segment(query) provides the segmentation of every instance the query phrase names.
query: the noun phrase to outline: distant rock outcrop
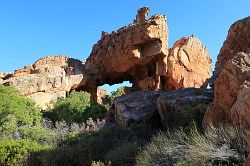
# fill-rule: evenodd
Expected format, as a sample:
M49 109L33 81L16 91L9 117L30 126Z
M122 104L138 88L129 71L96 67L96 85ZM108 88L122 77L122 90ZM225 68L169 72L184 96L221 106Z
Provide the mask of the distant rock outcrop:
M206 112L204 120L205 123L214 123L212 124L225 123L240 124L250 128L250 93L249 95L250 88L249 83L250 85L250 17L246 18L238 21L232 25L229 31L228 36L218 56L215 71L213 77L212 86L214 90L214 101L209 107Z
M84 79L83 72L84 74L84 65L81 61L64 56L47 56L49 57L42 58L37 61L32 65L26 66L22 69L16 70L14 73L6 75L3 79L3 85L14 86L20 91L23 96L26 96L34 100L41 108L46 109L52 102L57 100L57 98L62 97L66 97L67 92L72 91L70 90L76 89L80 86Z

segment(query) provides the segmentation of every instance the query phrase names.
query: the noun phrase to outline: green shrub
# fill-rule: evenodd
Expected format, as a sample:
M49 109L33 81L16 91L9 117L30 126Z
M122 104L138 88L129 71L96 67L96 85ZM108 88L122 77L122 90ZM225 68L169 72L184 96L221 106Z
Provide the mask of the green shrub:
M109 96L108 94L108 98L112 101L116 98L124 94L125 94L125 87L123 86L121 87L119 87L116 91L112 92Z
M182 130L168 131L164 133L162 132L153 138L151 142L146 145L138 154L136 161L137 161L137 165L172 165L179 162L180 165L183 161L187 165L218 165L242 165L244 161L247 156L247 152L246 143L244 138L246 135L246 131L242 129L230 127L221 127L217 128L211 127L207 127L203 133L199 132L197 128L193 128L190 133L186 133Z
M47 148L48 147L43 147L39 144L36 142L34 142L26 140L0 140L0 165L6 165L6 166L15 164L20 160L26 157L27 157L28 154L32 152L39 151L39 150Z
M74 165L83 166L87 166L91 165L92 161L99 161L105 163L109 163L109 160L114 166L117 163L122 163L122 165L131 165L131 163L135 163L135 158L137 151L138 147L142 141L144 134L141 138L141 134L136 132L130 129L125 129L118 127L111 127L109 128L105 128L95 133L91 134L86 132L84 133L70 133L62 142L58 144L58 147L49 151L45 151L34 153L32 155L29 159L29 165L63 165L67 166Z
M0 85L0 119L8 119L8 116L11 115L15 117L18 126L23 125L32 125L38 123L40 123L41 118L41 114L38 108L36 107L34 102L29 99L26 98L19 95L18 91L13 87L11 87ZM0 125L4 125L2 124L0 124Z
M58 138L57 134L51 130L47 129L37 125L38 126L23 126L19 128L20 137L23 139L32 140L30 141L35 141L43 145L51 145L55 144Z
M54 122L59 121L65 121L68 123L79 123L86 122L87 119L91 117L95 120L99 118L100 119L104 118L105 115L107 111L105 107L98 104L90 101L90 94L86 92L80 92L72 91L67 98L62 98L58 100L55 104L53 109L49 112L47 112L43 115L50 119Z
M24 97L20 96L18 91L13 87L6 86L0 85L0 134L2 139L5 138L11 137L11 136L18 127L24 125L32 126L40 123L41 118L41 114L38 108L36 107L34 102Z

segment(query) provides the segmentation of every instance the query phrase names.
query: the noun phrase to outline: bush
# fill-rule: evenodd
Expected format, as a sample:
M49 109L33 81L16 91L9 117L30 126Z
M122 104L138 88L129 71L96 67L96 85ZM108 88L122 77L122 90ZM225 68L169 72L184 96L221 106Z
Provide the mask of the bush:
M7 128L3 128L5 132L9 130L10 133L11 131L12 133L14 124L18 126L25 125L33 125L39 123L40 123L41 118L41 114L38 108L36 107L34 102L29 99L26 98L19 95L18 91L13 87L11 87L0 85L0 126L9 126L4 123L8 123L9 119L12 119L11 125L12 127L8 129Z
M18 131L20 135L20 138L29 140L38 142L39 143L42 145L54 145L57 141L58 138L59 140L57 133L56 133L53 131L37 125L38 126L31 126L33 127L28 126L24 126L20 127Z
M0 140L0 165L4 165L9 166L7 165L12 165L16 164L20 160L26 157L29 153L41 150L41 149L45 149L47 147L42 147L41 145L36 142L31 141L27 140Z
M109 128L105 128L95 133L90 134L86 132L84 133L71 133L60 143L58 147L49 151L45 151L34 153L32 155L29 159L29 165L56 165L67 166L72 165L87 166L91 165L92 161L99 161L105 163L109 163L109 160L114 166L119 163L123 165L130 165L135 162L135 158L137 151L137 149L144 138L138 133L130 129L125 129L118 127L113 127Z
M138 165L172 165L175 163L180 165L182 162L186 165L233 165L235 164L242 165L247 155L247 151L245 139L246 131L242 129L230 127L221 127L217 128L211 127L207 127L204 133L200 133L197 128L193 128L189 134L180 129L172 132L168 131L164 133L160 133L152 139L152 141L145 146L138 155L136 160Z
M121 87L119 87L116 91L112 92L109 96L108 94L108 98L112 101L116 98L124 94L125 94L125 87L123 86Z
M57 101L54 106L54 108L49 112L47 112L43 115L51 119L54 123L57 121L66 121L66 123L79 123L86 122L87 119L91 117L95 120L99 118L100 119L104 118L104 115L105 117L107 111L105 107L97 103L91 102L90 99L90 94L86 92L80 92L72 91L67 98L62 98Z
M129 166L136 164L135 159L138 149L138 144L134 143L125 143L121 145L108 152L105 156L105 161L112 161L113 166L114 165Z

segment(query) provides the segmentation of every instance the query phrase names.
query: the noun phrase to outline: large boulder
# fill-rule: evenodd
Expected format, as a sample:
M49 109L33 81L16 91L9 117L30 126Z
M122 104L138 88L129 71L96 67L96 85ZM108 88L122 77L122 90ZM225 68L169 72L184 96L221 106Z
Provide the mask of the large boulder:
M157 99L161 94L163 92L151 91L139 91L132 93L123 95L115 99L108 113L106 120L109 123L115 123L119 125L124 127L128 127L135 124L143 123L147 124L152 123L156 121L156 123L160 123L160 120L156 103Z
M46 109L49 106L60 97L66 97L66 93L81 86L81 85L84 80L84 65L81 61L64 56L50 56L39 59L32 65L26 66L22 69L17 70L12 74L6 75L2 84L10 86L15 86L21 93L21 95L26 96L34 100L42 109Z
M203 121L202 120L207 104L211 102L212 99L210 91L204 91L200 89L190 88L174 91L169 92L159 91L140 91L128 94L123 95L115 99L108 113L107 118L107 122L112 123L116 123L121 126L125 127L129 127L133 124L138 124L140 123L149 124L152 126L157 126L163 122L163 124L168 124L185 125L199 118L199 121ZM181 112L186 115L186 119L180 119L183 117L174 117L171 115L180 113ZM187 122L183 123L178 122L177 118L178 119ZM197 107L190 111L191 107ZM199 112L200 107L202 112Z
M225 41L217 58L216 67L212 78L211 85L214 90L214 101L209 107L206 112L204 119L204 123L211 123L216 124L223 123L240 124L250 128L250 121L248 117L250 112L249 107L249 96L247 92L249 91L250 71L250 16L234 23L229 29L227 38Z
M228 32L228 34L226 39L224 42L219 54L217 58L217 61L215 66L215 70L212 78L213 78L211 82L211 86L213 86L213 81L219 76L220 72L224 69L224 65L238 53L241 52L248 52L250 47L250 16L243 19L237 21L233 24L231 26Z
M169 126L175 126L173 127L183 126L187 125L194 120L196 122L200 124L202 123L202 120L206 110L207 106L212 100L212 95L210 91L208 90L205 91L200 89L192 88L186 88L188 89L183 89L175 91L164 93L157 99L157 106L161 119L163 123Z
M175 42L174 46L170 50L167 60L167 70L165 80L164 90L176 90L176 89L192 87L199 88L209 79L211 70L212 61L207 49L200 41L200 40L193 36L189 37L183 38Z
M246 53L240 52L234 56L231 60L225 64L223 69L217 78L214 82L214 101L207 110L204 120L205 123L214 123L212 124L225 123L240 124L250 128L250 120L249 116L250 112L249 105L250 103L249 96L250 70L250 53Z

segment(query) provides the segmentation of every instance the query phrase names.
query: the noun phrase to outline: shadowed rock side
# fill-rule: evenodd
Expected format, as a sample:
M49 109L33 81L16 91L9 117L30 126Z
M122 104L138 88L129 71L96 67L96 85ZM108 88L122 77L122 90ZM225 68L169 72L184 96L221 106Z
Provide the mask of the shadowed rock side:
M112 123L116 123L121 126L128 127L134 124L144 123L145 124L150 124L150 126L158 126L162 121L164 125L169 119L170 114L177 113L181 111L186 111L186 114L192 114L186 109L189 107L195 107L201 104L207 104L211 102L212 98L211 94L207 91L203 91L199 89L191 88L186 88L188 89L183 89L175 91L168 92L158 91L140 91L129 94L126 94L119 97L114 101L110 110L106 118L107 122ZM189 115L190 119L185 119L185 121L192 122L192 116ZM195 114L198 112L193 112L191 113ZM171 121L174 119L169 120Z
M206 48L201 43L198 39L193 36L181 39L177 41L172 49L170 49L170 53L168 53L168 28L166 22L166 17L163 15L154 15L149 19L146 18L149 9L145 7L146 8L139 9L134 23L124 27L110 34L104 31L100 40L93 47L92 52L86 63L87 82L83 89L90 92L95 100L96 87L106 83L111 85L125 81L129 81L133 84L132 91L143 90L174 90L189 87L201 87L206 80L210 77L211 65L211 59Z
M66 93L72 90L77 88L84 79L83 73L84 65L81 61L64 56L49 56L40 59L32 65L27 66L22 69L17 70L13 73L5 76L3 82L4 85L15 86L20 91L23 96L26 96L34 100L41 108L45 109L50 106L51 102L56 101L60 97L66 97Z

